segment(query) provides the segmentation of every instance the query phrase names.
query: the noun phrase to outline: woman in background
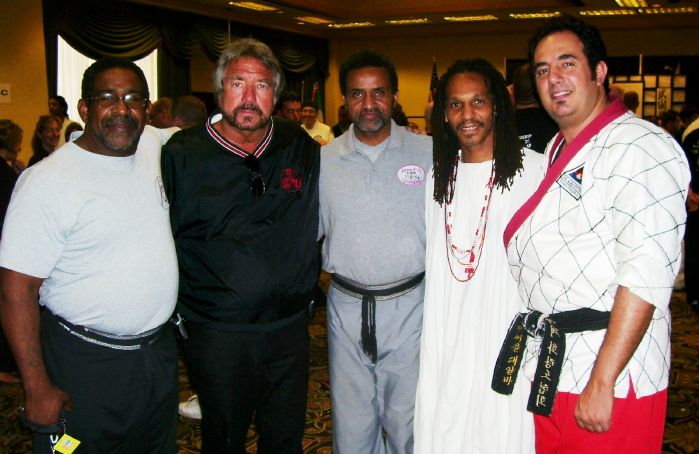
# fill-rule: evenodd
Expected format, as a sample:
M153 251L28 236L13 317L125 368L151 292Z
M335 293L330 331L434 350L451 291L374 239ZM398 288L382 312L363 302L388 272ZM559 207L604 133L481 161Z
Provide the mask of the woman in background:
M4 119L0 119L0 156L3 158L0 161L0 239L2 236L2 227L13 189L18 178L18 174L15 164L18 154L21 150L22 136L22 129L15 123L10 120ZM3 332L0 328L0 383L18 383L21 381L12 373L17 371L12 355Z
M29 161L29 166L32 166L46 157L54 151L58 145L61 135L61 120L57 117L53 115L43 115L39 117L32 139L32 144L33 154Z

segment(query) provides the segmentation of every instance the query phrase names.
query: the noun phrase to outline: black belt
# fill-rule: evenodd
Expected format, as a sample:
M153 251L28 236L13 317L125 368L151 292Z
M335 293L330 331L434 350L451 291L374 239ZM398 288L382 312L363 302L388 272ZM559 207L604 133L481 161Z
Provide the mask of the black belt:
M105 333L81 326L75 325L49 311L50 310L44 308L42 318L47 322L55 324L74 336L87 342L101 346L119 350L139 350L143 344L152 343L162 331L162 329L167 323L140 334L134 335L116 335Z
M543 336L535 375L528 403L527 409L533 413L549 416L551 413L558 385L566 348L565 334L606 329L611 313L584 308L545 316L539 311L518 314L513 321L501 348L495 367L491 384L491 388L498 393L508 395L512 393L526 346L526 336Z
M425 273L423 272L414 276L393 283L378 285L371 285L365 286L341 277L336 274L332 275L332 280L331 284L341 292L362 300L362 322L361 337L362 349L371 359L374 364L377 359L376 324L375 318L376 308L376 300L380 301L393 299L409 292L415 288L422 282Z

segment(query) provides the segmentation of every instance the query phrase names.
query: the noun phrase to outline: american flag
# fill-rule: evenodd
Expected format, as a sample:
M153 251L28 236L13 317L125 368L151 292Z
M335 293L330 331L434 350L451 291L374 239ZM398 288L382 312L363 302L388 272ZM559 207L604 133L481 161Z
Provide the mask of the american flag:
M436 57L433 57L433 62L431 79L430 84L430 92L433 97L436 96L436 92L438 87L439 80L439 76L437 70L436 61Z

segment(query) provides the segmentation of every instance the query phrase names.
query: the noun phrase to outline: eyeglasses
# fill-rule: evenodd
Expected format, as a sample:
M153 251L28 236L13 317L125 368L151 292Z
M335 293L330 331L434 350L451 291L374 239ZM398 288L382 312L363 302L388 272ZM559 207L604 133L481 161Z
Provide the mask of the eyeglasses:
M129 109L134 110L144 108L148 100L143 95L136 93L131 93L121 96L110 93L104 93L91 97L85 99L87 100L92 100L96 101L97 106L104 109L113 109L121 100Z
M258 198L262 197L265 193L265 184L260 172L260 164L258 159L252 154L248 154L244 159L245 164L247 168L250 179L250 188L254 196Z

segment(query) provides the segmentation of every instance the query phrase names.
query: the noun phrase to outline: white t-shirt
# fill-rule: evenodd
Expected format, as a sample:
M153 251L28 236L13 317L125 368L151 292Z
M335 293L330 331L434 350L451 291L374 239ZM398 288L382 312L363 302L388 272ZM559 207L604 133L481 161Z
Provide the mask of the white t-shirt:
M45 279L40 290L40 303L57 315L77 325L116 335L135 335L162 325L172 314L177 299L178 275L175 250L170 228L168 207L160 176L160 146L165 138L147 128L140 140L137 152L130 157L109 157L89 152L72 143L66 144L40 163L30 168L22 174L15 188L7 216L0 249L0 266L28 275Z

